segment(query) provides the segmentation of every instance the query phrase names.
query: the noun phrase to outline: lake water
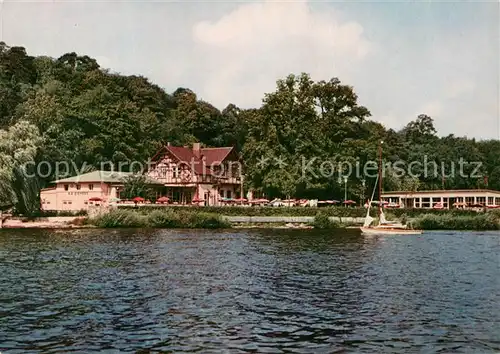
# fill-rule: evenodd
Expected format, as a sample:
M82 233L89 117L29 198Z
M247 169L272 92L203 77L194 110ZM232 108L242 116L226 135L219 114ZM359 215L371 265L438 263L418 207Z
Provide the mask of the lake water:
M336 352L500 353L500 233L425 233L419 236L361 237L357 231L320 232L312 230L246 230L216 231L124 230L21 231L3 230L0 235L0 353L92 351L125 352L210 352L214 353L263 352L329 353Z

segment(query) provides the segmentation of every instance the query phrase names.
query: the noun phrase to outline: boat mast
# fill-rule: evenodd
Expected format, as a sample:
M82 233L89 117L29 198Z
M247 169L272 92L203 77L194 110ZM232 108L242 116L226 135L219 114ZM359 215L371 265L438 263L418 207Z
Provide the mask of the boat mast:
M382 147L383 141L380 141L379 148L379 172L378 170L379 175L378 182L379 182L378 186L379 194L379 209L378 207L379 215L379 219L380 221L380 216L382 213L382 196L381 198L382 190Z

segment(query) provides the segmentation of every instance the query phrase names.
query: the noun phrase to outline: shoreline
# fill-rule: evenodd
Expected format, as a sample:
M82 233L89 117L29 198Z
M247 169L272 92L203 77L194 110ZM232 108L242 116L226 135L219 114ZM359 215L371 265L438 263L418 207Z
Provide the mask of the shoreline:
M196 211L180 213L169 211L154 211L150 213L145 213L129 210L115 210L108 213L98 214L93 217L79 216L20 217L3 215L0 229L74 229L97 228L124 228L131 227L177 229L181 228L192 229L221 229L225 228L244 229L310 229L314 228L323 229L357 229L363 225L364 218L356 217L328 216L320 212L314 216L287 216L225 215L217 213L208 213ZM413 227L424 230L477 231L500 231L500 213L477 213L473 215L454 215L448 213L443 215L429 214L409 218L404 221Z
M315 228L311 225L315 218L310 216L237 216L219 215L218 217L230 224L231 228L240 229L249 228L272 229L310 229ZM55 217L37 217L33 218L23 217L10 217L4 220L0 229L61 229L94 228L113 228L111 227L102 227L88 223L89 218L85 216L57 216ZM362 225L364 219L353 217L327 217L330 221L337 224L339 229L357 228ZM161 228L170 228L168 227L158 227Z
M204 230L209 228L179 228L157 227L113 227L100 227L88 224L84 225L80 225L56 223L28 222L20 223L5 225L0 229L0 233L3 230L70 230L97 229L97 230L114 229L127 229L134 228L176 230L181 229ZM230 229L222 228L218 230L228 230L233 229L237 230L254 229L258 230L273 229L308 230L319 230L310 225L302 224L291 224L267 223L265 224L259 223L253 224L234 224ZM426 229L423 231L438 231L445 232L449 231L456 232L500 232L500 230L480 229ZM350 225L332 228L329 230L359 230L361 226L354 226Z

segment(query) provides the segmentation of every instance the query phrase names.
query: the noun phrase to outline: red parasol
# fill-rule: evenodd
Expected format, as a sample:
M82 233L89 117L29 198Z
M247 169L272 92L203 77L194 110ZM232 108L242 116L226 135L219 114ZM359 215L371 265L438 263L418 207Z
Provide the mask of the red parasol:
M157 203L167 203L169 202L169 198L164 196L165 197L161 197L156 200Z
M337 200L325 200L324 202L327 204L336 204L340 202Z
M248 202L252 203L269 203L269 200L267 199L261 198L263 199L255 199Z

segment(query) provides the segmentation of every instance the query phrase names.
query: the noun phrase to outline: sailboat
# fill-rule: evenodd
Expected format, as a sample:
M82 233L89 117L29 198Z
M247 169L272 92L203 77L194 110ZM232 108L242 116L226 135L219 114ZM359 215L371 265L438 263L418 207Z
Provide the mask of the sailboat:
M360 228L363 235L415 235L422 234L422 230L411 229L406 225L399 223L387 221L383 209L383 205L381 197L382 185L382 141L379 147L379 171L376 182L378 182L379 195L378 208L379 221L378 225L372 226L374 219L370 215L371 207L375 192L375 188L373 189L372 196L368 204L366 217L363 226Z

